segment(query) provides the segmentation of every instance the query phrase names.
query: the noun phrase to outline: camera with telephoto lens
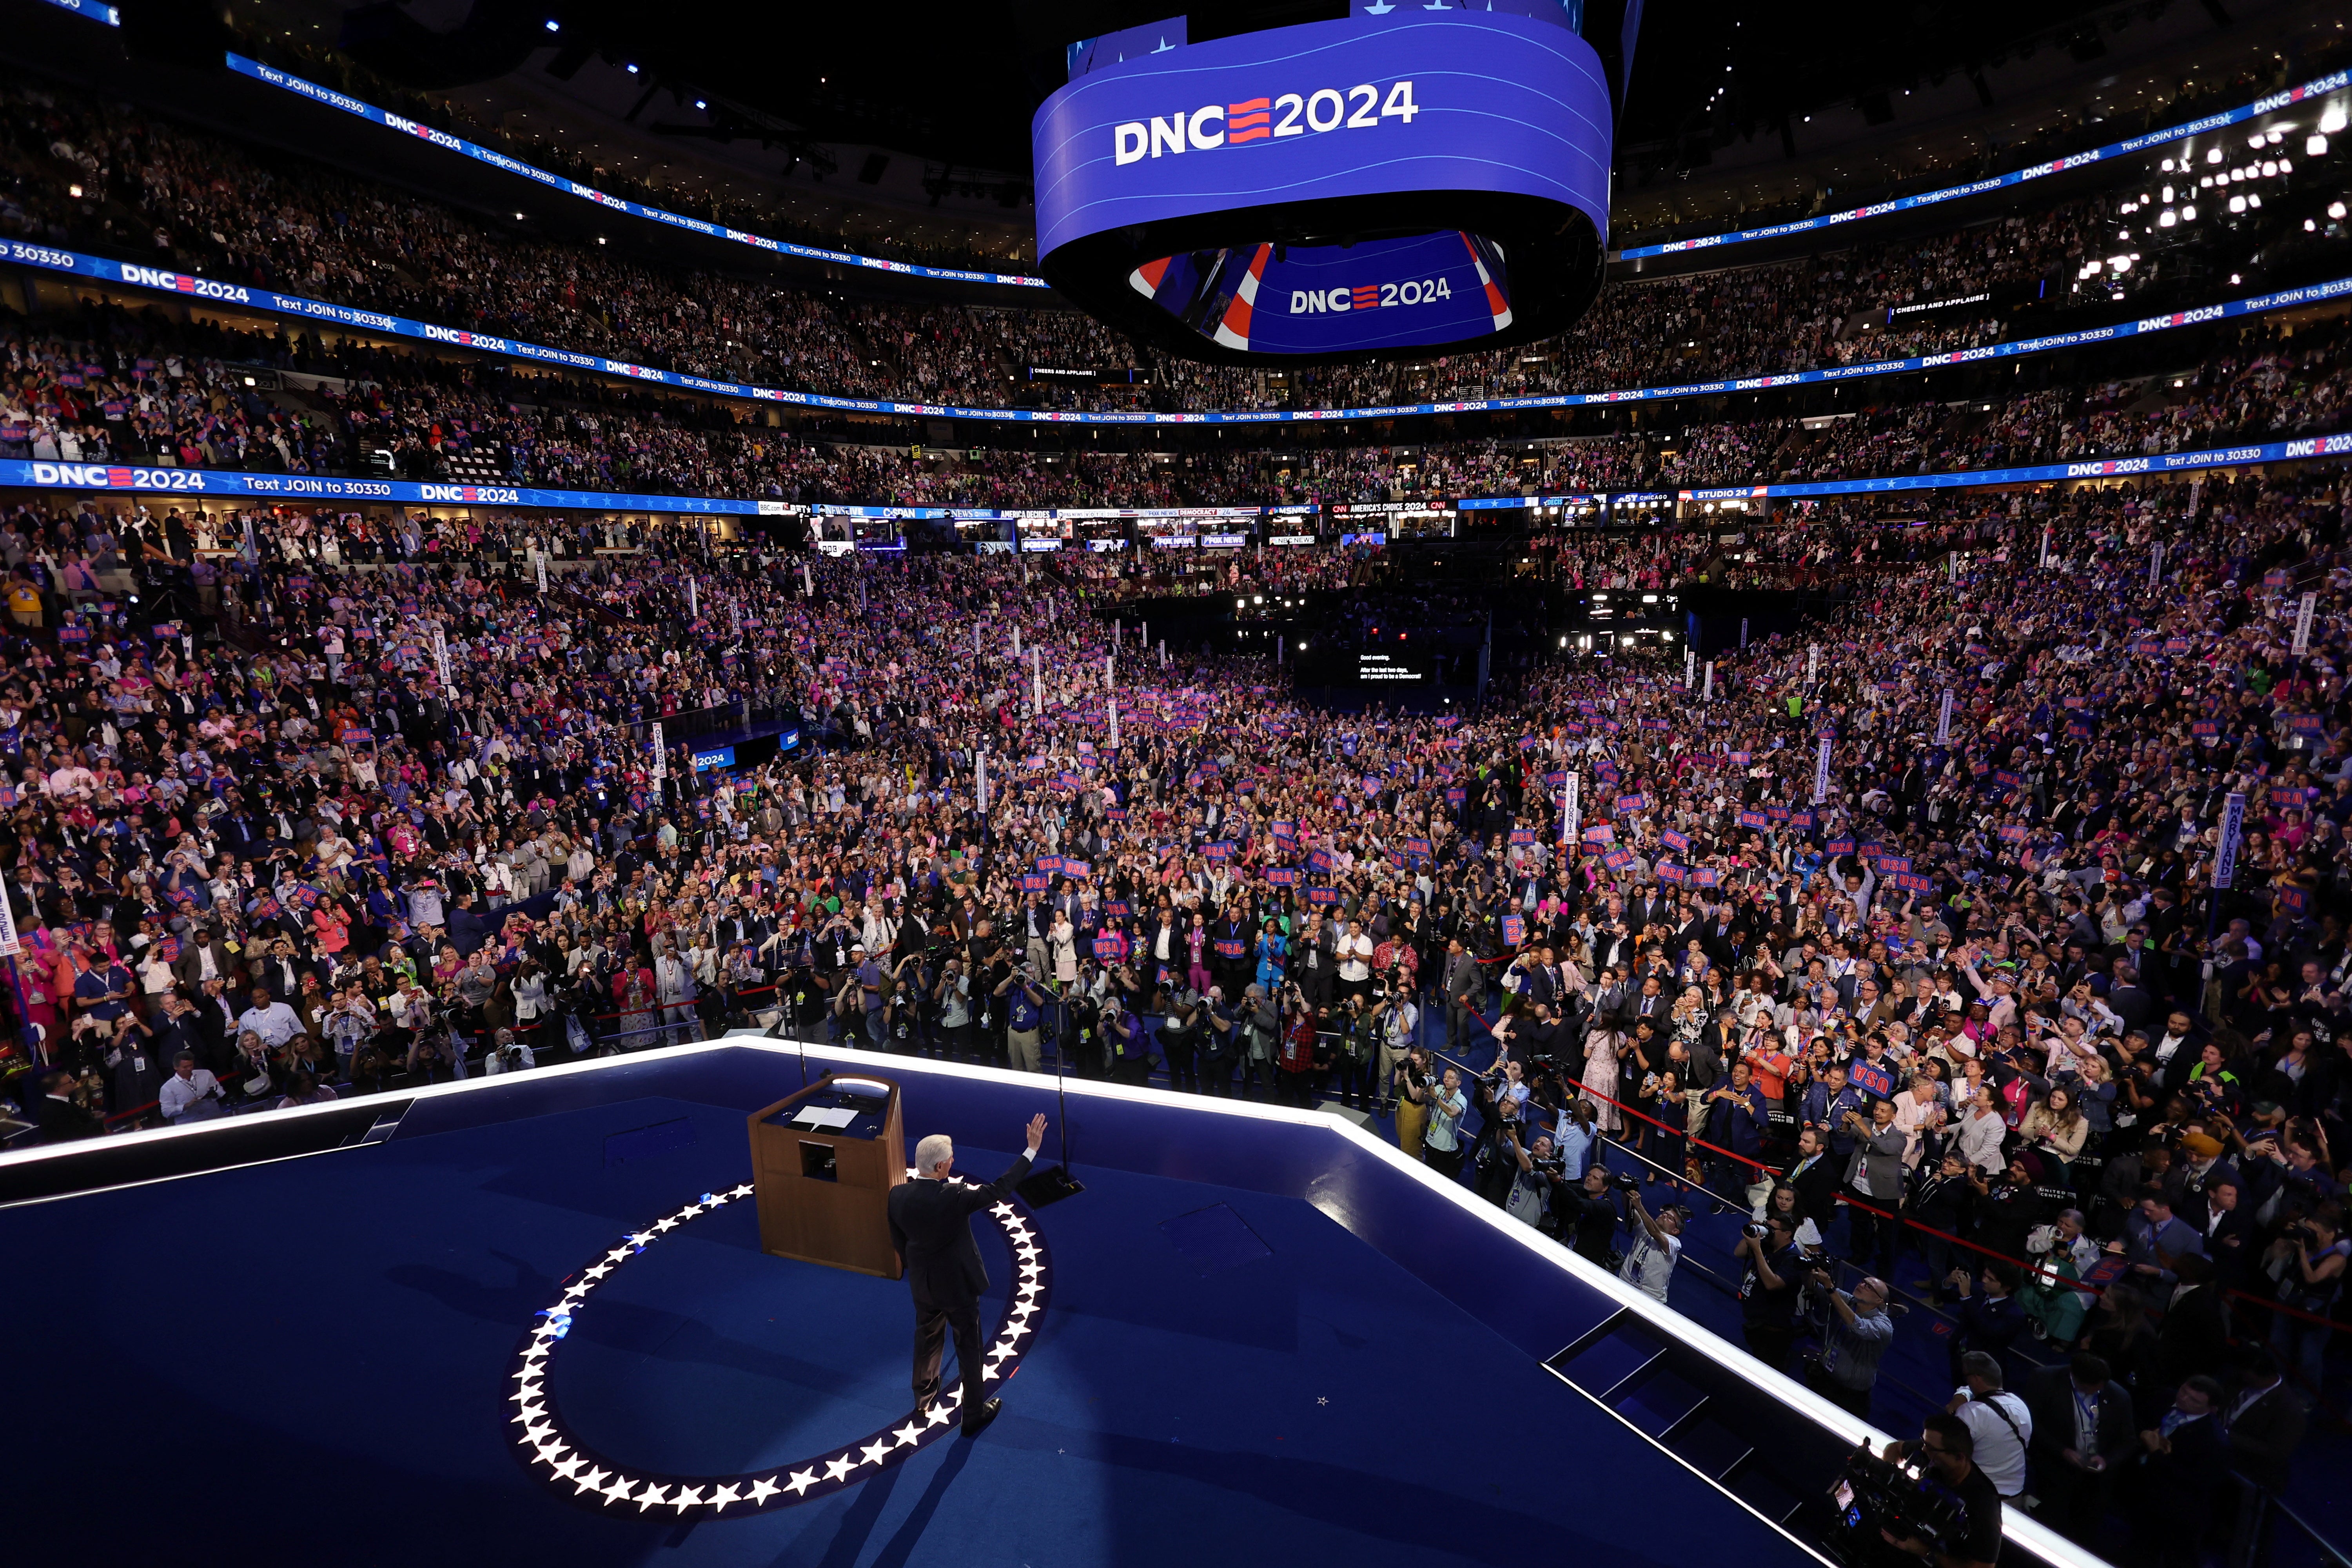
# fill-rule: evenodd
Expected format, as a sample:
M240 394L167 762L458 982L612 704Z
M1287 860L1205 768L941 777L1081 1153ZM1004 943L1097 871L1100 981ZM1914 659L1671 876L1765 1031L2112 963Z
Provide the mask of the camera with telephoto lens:
M1746 1237L1756 1240L1763 1240L1769 1235L1770 1229L1769 1225L1761 1221L1750 1221L1743 1226L1742 1233Z
M1615 1173L1612 1181L1618 1191L1631 1194L1638 1193L1642 1185L1642 1181L1638 1173L1631 1172Z
M1926 1542L1929 1560L1948 1552L1963 1540L1968 1529L1968 1507L1958 1496L1935 1479L1874 1455L1865 1447L1853 1451L1829 1494L1835 1511L1823 1542L1832 1555L1849 1568L1885 1568L1890 1564L1915 1564L1919 1558L1888 1542L1885 1536Z

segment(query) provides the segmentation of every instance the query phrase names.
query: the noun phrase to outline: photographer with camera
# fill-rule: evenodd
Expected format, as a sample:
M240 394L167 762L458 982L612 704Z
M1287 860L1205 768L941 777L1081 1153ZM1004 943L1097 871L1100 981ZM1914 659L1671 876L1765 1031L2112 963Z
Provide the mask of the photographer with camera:
M1780 1213L1747 1224L1732 1255L1747 1261L1748 1268L1739 1288L1743 1323L1743 1339L1752 1355L1774 1370L1785 1372L1797 1336L1804 1261L1795 1240L1794 1223L1789 1215Z
M1898 1551L1945 1568L1990 1568L1998 1561L2002 1542L2002 1502L1991 1480L1974 1462L1975 1444L1969 1427L1956 1415L1943 1412L1927 1416L1921 1439L1910 1444L1890 1443L1881 1456L1889 1463L1906 1467L1916 1458L1920 1464L1918 1481L1941 1490L1962 1510L1956 1521L1940 1510L1933 1536L1908 1519L1890 1519L1879 1527L1880 1540Z
M2341 1234L2340 1212L2330 1204L2285 1225L2265 1253L2264 1270L2276 1284L2277 1300L2284 1305L2320 1319L2331 1319L2346 1278L2347 1257L2352 1257L2352 1242ZM2269 1338L2281 1361L2301 1370L2309 1391L2320 1388L2324 1352L2334 1331L2331 1323L2276 1313Z
M1554 1194L1562 1184L1560 1163L1549 1133L1537 1133L1530 1147L1520 1144L1516 1124L1501 1132L1500 1157L1514 1167L1501 1206L1515 1218L1537 1229L1546 1229L1553 1212ZM1458 1087L1453 1090L1457 1100L1461 1098ZM1449 1068L1447 1079L1455 1076Z
M1671 1278L1684 1248L1680 1237L1688 1217L1688 1210L1681 1205L1670 1205L1653 1216L1645 1205L1638 1184L1629 1175L1619 1180L1625 1189L1628 1210L1638 1228L1633 1247L1618 1269L1620 1277L1663 1304L1670 1304L1667 1294Z
M1042 1072L1041 1032L1047 994L1038 983L1035 967L1024 961L1004 983L1008 1047L1014 1070Z
M535 1068L536 1058L531 1047L510 1028L501 1027L494 1032L493 1047L487 1055L482 1066L484 1074L505 1074Z
M1613 1242L1623 1217L1612 1191L1612 1177L1604 1164L1589 1164L1580 1183L1556 1184L1553 1192L1555 1217L1564 1240L1571 1237L1572 1249L1590 1261L1614 1273L1620 1261Z
M1423 1136L1423 1160L1450 1180L1458 1180L1465 1156L1459 1135L1459 1122L1470 1105L1457 1068L1448 1065L1430 1094L1428 1119ZM1549 1158L1549 1138L1538 1138L1536 1142L1546 1147L1546 1158ZM1505 1137L1511 1136L1507 1124ZM1556 1174L1559 1163L1553 1160Z
M1382 1097L1381 1110L1392 1110L1398 1101L1394 1088L1399 1067L1418 1039L1421 1012L1402 977L1391 977L1386 989L1375 997L1367 1023L1378 1043L1378 1058L1373 1079Z
M1278 1073L1280 1102L1310 1110L1316 1103L1321 1073L1318 1068L1318 1022L1301 987L1295 982L1278 983L1283 1010L1276 1064Z
M1873 1391L1881 1363L1893 1337L1894 1322L1886 1309L1891 1293L1885 1282L1874 1276L1862 1279L1851 1292L1837 1288L1828 1266L1815 1261L1807 1271L1807 1289L1825 1306L1826 1315L1821 1325L1822 1351L1805 1361L1805 1383L1816 1392L1865 1420L1869 1419Z
M937 1040L941 1059L952 1062L961 1061L972 1046L971 1001L971 978L964 973L962 958L950 957L943 965L933 989L932 1000L937 1011Z
M1434 1080L1429 1069L1428 1051L1416 1044L1409 1048L1395 1068L1390 1088L1394 1107L1399 1146L1409 1158L1419 1160L1423 1155L1430 1095Z
M1332 1055L1336 1086L1341 1103L1353 1110L1360 1102L1368 1111L1378 1104L1381 1089L1372 1066L1379 1048L1378 1032L1366 1009L1366 998L1353 994L1344 999L1330 1018L1329 1026L1338 1034Z
M1181 975L1171 980L1166 995L1166 1013L1158 1031L1160 1050L1166 1065L1171 1091L1201 1093L1197 1058L1206 1012L1203 1000Z

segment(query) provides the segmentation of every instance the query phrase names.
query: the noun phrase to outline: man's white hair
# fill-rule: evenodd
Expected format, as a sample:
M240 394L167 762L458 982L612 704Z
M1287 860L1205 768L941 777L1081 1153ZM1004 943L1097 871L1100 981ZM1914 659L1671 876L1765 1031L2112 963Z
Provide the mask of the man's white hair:
M952 1140L946 1134L932 1134L921 1139L917 1145L915 1163L919 1172L929 1176L941 1162L951 1160L952 1154Z

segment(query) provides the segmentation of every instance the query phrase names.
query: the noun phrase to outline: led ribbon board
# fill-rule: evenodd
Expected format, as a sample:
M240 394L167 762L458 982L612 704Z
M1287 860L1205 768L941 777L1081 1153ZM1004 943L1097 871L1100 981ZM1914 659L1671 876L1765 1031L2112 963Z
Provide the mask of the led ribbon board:
M1645 387L1359 407L1205 410L1194 412L1058 410L928 404L863 398L719 380L348 305L18 240L0 239L0 261L374 331L723 396L795 405L910 416L1051 424L1121 425L1287 424L1433 414L1598 405L1700 396L1876 377L2047 353L2242 316L2297 308L2352 295L2350 277L2117 323L1919 355ZM1400 303L1415 303L1423 296L1399 285Z
M1554 0L1498 0L1492 11L1435 9L1375 1L1346 17L1185 45L1175 23L1166 45L1105 64L1099 47L1085 57L1091 67L1049 98L1033 121L1040 271L1108 324L1192 359L1241 363L1329 362L1402 351L1505 346L1558 333L1589 306L1601 281L1612 135L1611 102L1601 61Z

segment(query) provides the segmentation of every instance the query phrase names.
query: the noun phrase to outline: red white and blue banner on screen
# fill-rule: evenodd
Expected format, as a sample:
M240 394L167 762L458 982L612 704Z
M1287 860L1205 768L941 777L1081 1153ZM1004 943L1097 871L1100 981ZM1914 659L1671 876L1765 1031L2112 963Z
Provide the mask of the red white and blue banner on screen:
M1937 353L1785 373L1601 392L1538 395L1484 400L1309 410L1228 410L1177 413L1064 411L977 407L853 398L702 377L359 308L19 240L0 241L0 261L439 344L724 396L789 405L917 416L1080 425L1286 424L1447 413L1584 406L1658 401L1861 379L2051 353L2188 326L2352 298L2352 277L2100 327Z

